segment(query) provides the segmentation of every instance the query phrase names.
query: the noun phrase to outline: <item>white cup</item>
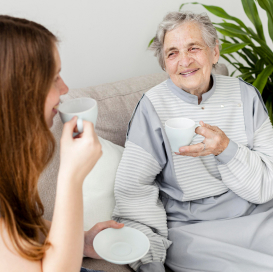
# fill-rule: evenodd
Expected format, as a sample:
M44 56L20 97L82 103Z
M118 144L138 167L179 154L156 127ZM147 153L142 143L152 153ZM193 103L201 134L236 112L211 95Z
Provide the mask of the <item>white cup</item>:
M85 120L93 123L95 128L97 119L98 111L97 101L91 98L85 97L81 97L83 98L78 98L71 100L69 100L61 104L60 105L58 109L61 119L63 123L70 121L74 116L78 117L77 123L77 127L79 132L83 132L83 125L82 120Z
M168 119L165 123L165 130L171 146L172 151L175 152L179 152L179 148L182 146L186 146L189 145L197 134L195 132L196 127L200 126L199 124L195 123L196 122L191 119L187 118L180 117L182 118L176 118Z

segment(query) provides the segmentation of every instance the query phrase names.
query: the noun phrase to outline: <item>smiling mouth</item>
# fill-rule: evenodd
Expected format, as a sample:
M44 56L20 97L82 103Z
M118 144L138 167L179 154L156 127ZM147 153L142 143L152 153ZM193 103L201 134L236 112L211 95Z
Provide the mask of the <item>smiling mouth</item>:
M180 73L182 75L188 75L195 72L199 70L199 68L196 69L188 72Z

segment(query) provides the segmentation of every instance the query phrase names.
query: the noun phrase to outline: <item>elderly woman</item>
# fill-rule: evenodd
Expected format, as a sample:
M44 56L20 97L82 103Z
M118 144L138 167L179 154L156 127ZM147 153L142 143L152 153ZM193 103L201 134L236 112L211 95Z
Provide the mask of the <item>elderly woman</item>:
M240 79L211 74L213 67L219 60L219 41L215 28L206 14L172 12L167 15L159 26L152 46L161 66L169 75L169 79L148 91L138 103L128 130L125 150L117 173L115 189L116 203L114 218L128 226L138 229L148 235L151 245L146 257L130 265L136 271L165 271L164 263L174 271L273 271L273 265L273 171L273 130L266 109L259 93L254 87ZM190 146L181 147L177 153L172 152L164 127L166 120L178 117L187 117L202 125L196 129L197 135Z

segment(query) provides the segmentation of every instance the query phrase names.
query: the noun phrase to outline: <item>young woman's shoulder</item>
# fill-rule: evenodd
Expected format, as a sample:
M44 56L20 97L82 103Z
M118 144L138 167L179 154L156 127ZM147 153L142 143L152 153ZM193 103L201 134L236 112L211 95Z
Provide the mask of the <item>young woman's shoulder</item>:
M16 251L10 239L4 224L3 220L0 218L0 229L2 232L2 236L0 233L0 271L18 272L19 271L38 272L42 272L42 270L41 261L37 261L33 262L26 259L20 256Z

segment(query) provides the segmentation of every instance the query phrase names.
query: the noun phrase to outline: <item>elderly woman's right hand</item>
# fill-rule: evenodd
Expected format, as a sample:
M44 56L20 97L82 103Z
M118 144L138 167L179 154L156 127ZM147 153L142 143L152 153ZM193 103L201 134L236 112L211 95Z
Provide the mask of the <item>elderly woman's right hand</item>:
M70 121L65 123L61 139L61 154L60 171L65 171L67 176L69 175L83 181L86 176L92 169L102 154L101 145L95 132L93 123L85 121L83 121L83 132L77 138L73 138L73 133L76 127L77 117L75 117Z

